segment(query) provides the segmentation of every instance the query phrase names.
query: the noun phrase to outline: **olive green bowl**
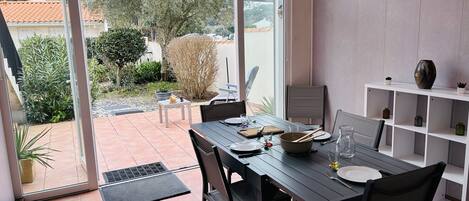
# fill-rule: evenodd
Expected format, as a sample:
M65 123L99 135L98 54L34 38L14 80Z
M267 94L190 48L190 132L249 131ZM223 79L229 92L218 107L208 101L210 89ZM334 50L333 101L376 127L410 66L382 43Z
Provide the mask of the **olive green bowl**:
M288 132L290 133L285 133L281 135L280 136L281 147L288 153L303 153L310 152L313 144L313 140L311 139L301 142L292 142L306 135L306 133L294 132Z

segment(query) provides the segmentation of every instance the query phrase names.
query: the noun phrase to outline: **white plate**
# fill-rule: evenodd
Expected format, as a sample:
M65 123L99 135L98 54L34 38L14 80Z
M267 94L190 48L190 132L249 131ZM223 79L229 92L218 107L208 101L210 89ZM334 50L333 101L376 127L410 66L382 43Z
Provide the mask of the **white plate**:
M363 166L347 166L341 168L337 171L337 175L341 178L352 182L362 183L366 183L368 179L369 180L374 180L382 178L381 174L378 170L371 168Z
M314 132L314 136L318 136L320 137L318 137L314 138L314 141L322 141L327 140L331 138L331 134L325 131L319 131L315 133ZM309 133L313 131L311 131L304 131L304 133ZM320 135L321 135L323 136L319 136ZM321 134L325 134L323 135Z
M234 151L243 152L252 152L257 151L263 148L265 146L261 143L256 141L252 141L253 140L249 141L245 141L237 143L230 145L230 149Z
M243 119L239 117L234 117L236 118L229 118L223 121L228 124L237 125L242 124L243 120Z

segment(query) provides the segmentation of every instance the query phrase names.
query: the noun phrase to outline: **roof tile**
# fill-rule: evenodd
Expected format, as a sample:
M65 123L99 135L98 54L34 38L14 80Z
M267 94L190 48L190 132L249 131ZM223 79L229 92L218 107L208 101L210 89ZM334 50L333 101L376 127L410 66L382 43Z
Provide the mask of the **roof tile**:
M61 1L0 1L0 7L7 23L59 23L63 22L63 9ZM100 13L92 12L87 9L83 6L82 11L83 20L86 22L103 22L103 18Z

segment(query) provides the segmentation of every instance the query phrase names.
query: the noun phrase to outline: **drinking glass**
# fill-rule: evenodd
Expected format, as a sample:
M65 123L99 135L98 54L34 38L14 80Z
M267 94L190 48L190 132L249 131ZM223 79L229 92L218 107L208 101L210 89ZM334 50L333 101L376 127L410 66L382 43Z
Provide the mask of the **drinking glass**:
M340 157L347 158L351 158L355 156L355 147L354 132L355 132L353 127L351 126L345 125L340 127L339 128L339 136L336 143L336 150L339 154Z
M332 170L336 171L340 168L339 153L337 152L335 147L332 147L332 148L328 150L328 157L330 164L329 162L329 166Z
M240 116L241 120L241 124L242 122L241 126L244 127L248 127L250 122L249 117L245 114L241 114Z

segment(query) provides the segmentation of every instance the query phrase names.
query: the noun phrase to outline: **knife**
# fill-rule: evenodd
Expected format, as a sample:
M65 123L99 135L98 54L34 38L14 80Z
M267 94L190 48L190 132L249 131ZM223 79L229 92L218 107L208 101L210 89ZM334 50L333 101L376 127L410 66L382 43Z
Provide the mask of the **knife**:
M256 153L258 152L254 153L250 153L240 154L237 156L240 158L245 158L259 155L263 154L266 152L262 152Z
M331 140L319 143L322 145L324 145L335 142L337 139L333 139L335 140Z

